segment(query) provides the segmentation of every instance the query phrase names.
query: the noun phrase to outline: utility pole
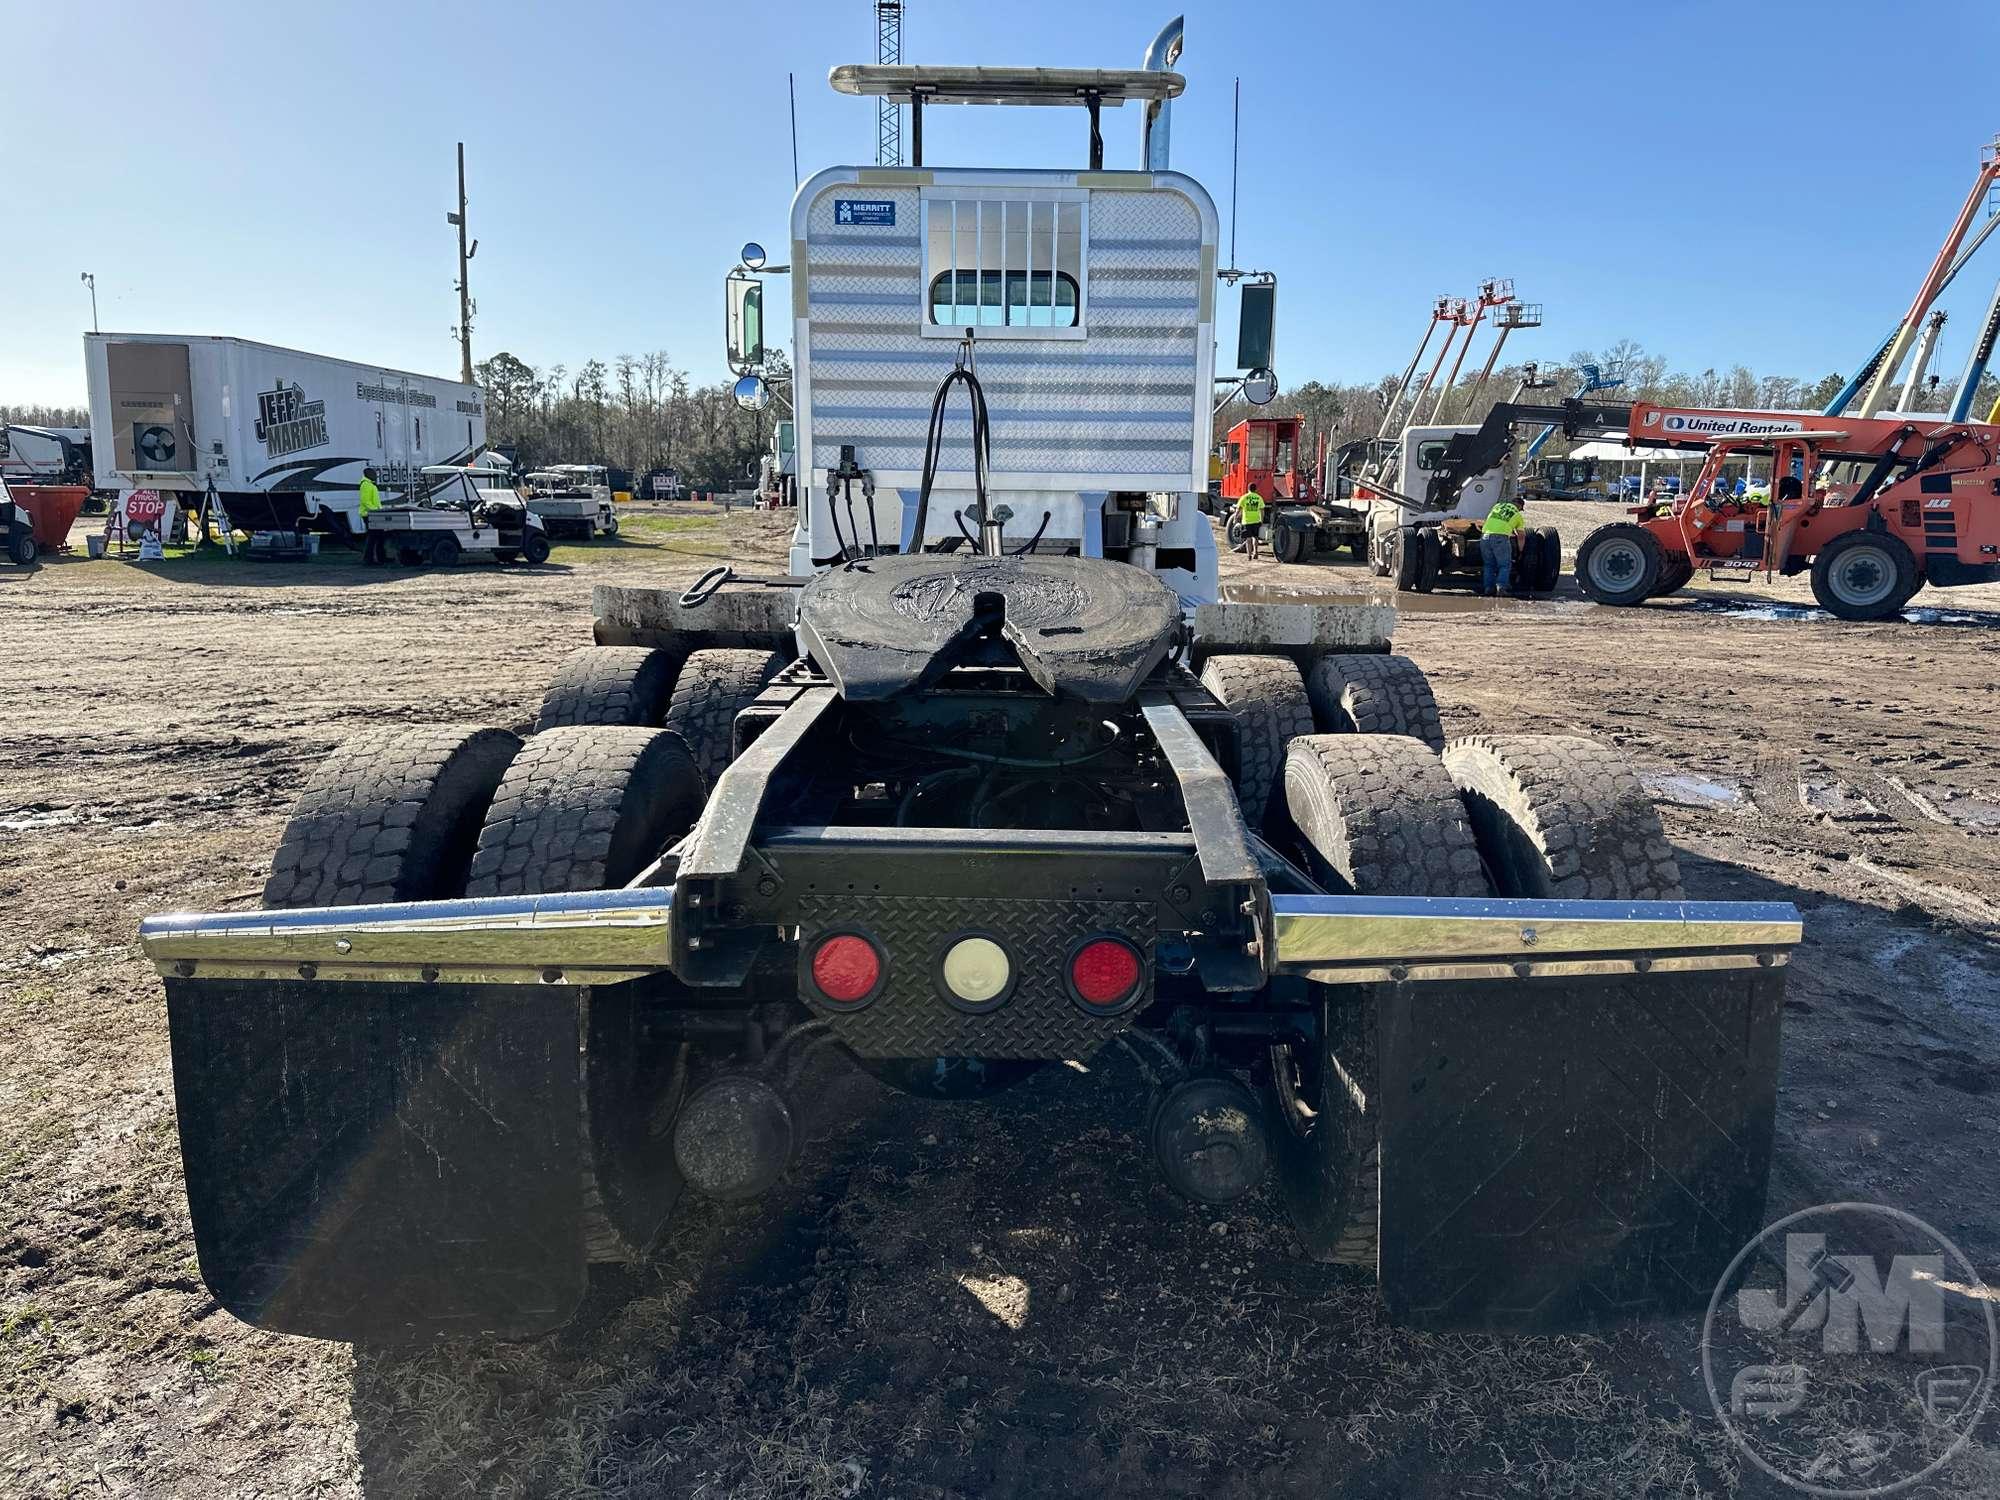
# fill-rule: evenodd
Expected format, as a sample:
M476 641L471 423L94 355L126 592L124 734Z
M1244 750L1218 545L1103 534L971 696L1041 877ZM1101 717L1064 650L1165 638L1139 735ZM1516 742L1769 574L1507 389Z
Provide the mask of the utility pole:
M86 271L80 274L80 280L89 287L92 308L93 328L93 333L98 332L98 315L94 273Z
M460 318L456 333L461 346L461 380L470 385L474 380L471 347L472 318L474 307L469 291L469 261L476 253L478 242L474 239L468 249L464 146L461 141L457 146L457 174L458 188L457 211L447 215L448 223L456 225L458 233L458 274L457 289L459 296Z

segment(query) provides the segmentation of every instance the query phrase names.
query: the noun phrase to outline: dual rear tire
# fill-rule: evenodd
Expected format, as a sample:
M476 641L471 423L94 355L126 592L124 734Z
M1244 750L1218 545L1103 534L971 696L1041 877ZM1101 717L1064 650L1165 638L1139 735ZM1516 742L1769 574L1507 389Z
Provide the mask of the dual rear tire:
M1285 762L1286 805L1296 857L1330 893L1445 898L1594 896L1673 901L1682 895L1678 869L1653 809L1623 757L1586 739L1557 736L1485 737L1453 741L1442 755L1408 736L1314 735L1291 742ZM1266 1104L1278 1184L1306 1252L1319 1261L1373 1267L1377 1256L1380 1191L1379 1112L1375 989L1320 987L1308 1031L1271 1047L1258 1072Z

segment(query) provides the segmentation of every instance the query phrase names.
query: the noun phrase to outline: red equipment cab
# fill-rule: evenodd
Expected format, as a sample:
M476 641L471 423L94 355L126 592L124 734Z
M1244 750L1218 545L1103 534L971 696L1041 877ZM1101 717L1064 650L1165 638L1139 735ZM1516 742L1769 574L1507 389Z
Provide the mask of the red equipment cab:
M1300 437L1304 418L1298 416L1246 419L1233 425L1221 446L1225 468L1221 483L1221 498L1234 502L1253 485L1268 503L1310 501L1319 498L1310 471L1300 469Z

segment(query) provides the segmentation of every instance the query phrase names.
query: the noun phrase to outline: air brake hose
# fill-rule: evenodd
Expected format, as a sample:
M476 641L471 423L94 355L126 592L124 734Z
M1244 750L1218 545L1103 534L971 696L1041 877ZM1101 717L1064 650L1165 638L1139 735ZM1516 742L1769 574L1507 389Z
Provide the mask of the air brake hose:
M967 386L971 417L976 509L982 532L988 511L988 476L990 468L990 423L985 396L977 375L966 360L970 350L970 330L958 364L945 376L934 396L926 442L919 497L911 541L912 550L923 551L930 498L942 448L947 403L953 383L962 379Z

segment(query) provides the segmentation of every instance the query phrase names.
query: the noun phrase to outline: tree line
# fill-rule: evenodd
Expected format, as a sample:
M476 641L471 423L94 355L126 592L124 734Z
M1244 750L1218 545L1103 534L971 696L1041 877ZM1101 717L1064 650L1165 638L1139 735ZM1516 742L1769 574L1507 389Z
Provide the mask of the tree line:
M603 463L639 474L654 467L674 467L692 490L744 487L756 478L758 456L767 451L774 423L782 417L776 405L756 413L737 406L730 381L699 386L661 350L641 355L589 360L573 371L561 364L538 368L505 351L475 365L475 377L486 396L488 441L515 448L518 459L529 467L572 462Z

